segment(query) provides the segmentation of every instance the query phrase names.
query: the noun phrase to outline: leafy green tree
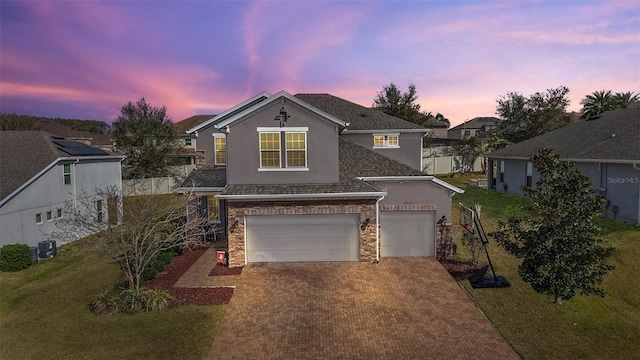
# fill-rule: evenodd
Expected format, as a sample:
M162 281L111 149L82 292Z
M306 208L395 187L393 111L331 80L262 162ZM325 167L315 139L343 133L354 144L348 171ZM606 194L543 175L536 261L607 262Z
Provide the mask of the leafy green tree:
M109 126L106 122L93 120L62 119L57 118L54 120L72 129L80 131L85 131L93 133L105 133L109 130Z
M474 136L470 136L466 135L461 139L457 140L452 143L452 146L454 150L454 154L460 158L460 164L458 167L460 172L469 172L473 171L474 164L478 157L482 154L483 148L482 143L480 139Z
M613 254L614 248L603 246L601 241L596 237L599 230L592 219L603 211L603 197L596 195L589 178L576 169L573 163L561 161L552 150L542 148L531 160L541 175L534 188L523 188L524 193L533 200L533 205L526 209L527 213L526 218L509 217L507 221L498 220L498 230L492 233L498 244L504 247L507 252L523 260L517 269L522 279L530 284L536 292L554 295L556 305L571 298L579 291L585 295L594 294L604 296L604 291L596 286L601 283L604 275L612 270L613 266L604 264L604 260Z
M374 100L374 108L382 111L387 114L415 123L418 123L421 116L420 111L420 105L416 103L417 97L418 99L416 88L414 84L409 85L408 91L402 92L393 82L388 85L384 85L382 91L378 92Z
M444 114L438 113L437 113L434 119L445 123L450 125L450 120L443 115Z
M569 89L563 86L553 89L549 89L544 93L537 92L527 97L516 92L512 92L508 93L497 100L498 105L495 113L503 119L498 128L498 132L499 136L508 141L515 143L534 137L551 130L567 125L570 121L570 117L566 111L570 101L567 97Z
M32 116L23 115L19 115L14 113L10 114L2 113L0 116L0 131L19 131L36 130L40 130L40 128L35 122L36 118Z
M122 166L130 178L161 177L171 175L171 166L177 165L177 157L171 156L177 153L179 146L176 132L166 113L166 107L158 108L149 105L143 97L135 103L129 102L121 108L121 113L117 119L112 125L113 129L113 138L119 151L126 157Z

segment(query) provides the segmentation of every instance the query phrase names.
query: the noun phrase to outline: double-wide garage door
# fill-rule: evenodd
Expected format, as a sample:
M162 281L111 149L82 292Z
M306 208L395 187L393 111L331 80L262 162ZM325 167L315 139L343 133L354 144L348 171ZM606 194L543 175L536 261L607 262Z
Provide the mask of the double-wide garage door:
M435 256L435 211L380 211L380 257L429 256Z
M246 245L245 250L247 262L290 262L313 261L359 261L359 214L314 214L312 215L256 215L246 216L245 222L246 236Z

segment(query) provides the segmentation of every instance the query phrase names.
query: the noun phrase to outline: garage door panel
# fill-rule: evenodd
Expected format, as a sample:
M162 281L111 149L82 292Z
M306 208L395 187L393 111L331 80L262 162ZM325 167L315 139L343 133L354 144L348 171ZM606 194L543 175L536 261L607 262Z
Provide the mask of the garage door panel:
M359 214L324 214L320 215L266 215L246 216L246 250L247 262L285 262L308 261L357 261L359 257Z
M384 211L380 213L381 221L381 225L380 229L381 235L381 257L388 257L417 256L435 256L435 211Z

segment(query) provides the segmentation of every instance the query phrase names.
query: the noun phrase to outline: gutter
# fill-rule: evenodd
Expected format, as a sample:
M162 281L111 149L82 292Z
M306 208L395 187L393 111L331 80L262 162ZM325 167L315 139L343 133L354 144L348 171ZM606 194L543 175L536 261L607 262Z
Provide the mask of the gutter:
M342 134L384 134L392 132L401 133L427 133L431 131L426 128L424 129L382 129L360 130L355 130L345 129Z
M229 200L254 200L258 201L281 200L316 200L337 199L354 198L352 199L368 198L383 197L388 193L384 192L359 192L355 193L320 193L298 194L259 194L237 195L229 194L231 195L220 194L216 196L218 199Z
M433 176L383 176L379 177L357 177L357 179L363 181L367 182L384 181L394 181L398 182L403 181L431 181L456 193L464 193L464 190L461 189L448 183Z
M577 163L600 163L623 164L629 164L636 165L638 160L631 160L609 159L591 159L569 158L565 158L561 157L559 161L569 161ZM490 159L507 160L523 160L530 161L531 157L522 157L518 156L514 157L506 156L491 156L491 154L488 154L483 157Z

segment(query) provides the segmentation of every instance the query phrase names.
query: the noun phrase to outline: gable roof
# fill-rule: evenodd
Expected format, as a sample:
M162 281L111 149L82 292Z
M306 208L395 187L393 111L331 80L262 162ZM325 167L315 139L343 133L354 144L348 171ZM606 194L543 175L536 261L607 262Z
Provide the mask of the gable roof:
M217 115L194 115L190 117L173 124L175 130L178 135L181 135L187 133L189 129L193 128L201 124L206 121L213 119Z
M528 159L537 153L540 148L551 148L564 160L589 162L630 163L640 163L640 108L610 111L584 121L568 125L563 127L493 152L487 155L488 158L503 159Z
M344 131L347 133L361 131L371 132L371 130L400 130L406 132L413 131L427 133L428 129L404 120L386 114L379 110L368 108L346 100L329 94L296 94L295 97L321 110L349 123L349 127Z
M214 125L217 128L222 128L231 125L235 122L241 120L248 115L279 100L286 99L318 115L323 118L344 128L350 126L349 122L345 121L311 105L291 95L284 91L281 91L246 109L244 111L238 112L220 121L216 121Z
M97 156L121 159L121 156L113 156L99 149L77 142L64 140L42 131L0 131L0 200L4 199L22 186L39 173L56 163L60 159L75 159L85 157L93 157ZM76 154L79 152L87 154Z
M247 109L252 107L270 97L271 95L265 92L263 92L246 100L219 114L217 116L199 124L194 126L186 131L187 133L191 133L199 131L204 128L212 124L216 124L226 119Z
M477 117L470 120L464 122L448 130L472 129L481 129L487 125L496 126L503 120L495 117Z

